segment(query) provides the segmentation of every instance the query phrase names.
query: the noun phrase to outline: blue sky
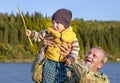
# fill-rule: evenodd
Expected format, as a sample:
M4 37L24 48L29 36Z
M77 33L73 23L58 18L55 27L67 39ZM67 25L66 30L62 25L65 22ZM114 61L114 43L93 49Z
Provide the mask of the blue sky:
M76 18L83 18L85 20L100 20L104 21L108 20L107 21L111 20L120 21L120 0L0 0L0 13L7 13L9 14L14 13L14 14L18 13L18 11L17 7L19 6L24 14L27 12L29 12L31 14L35 12L39 12L43 15L52 16L53 13L58 9L63 8L70 9L72 11L73 15L73 19Z

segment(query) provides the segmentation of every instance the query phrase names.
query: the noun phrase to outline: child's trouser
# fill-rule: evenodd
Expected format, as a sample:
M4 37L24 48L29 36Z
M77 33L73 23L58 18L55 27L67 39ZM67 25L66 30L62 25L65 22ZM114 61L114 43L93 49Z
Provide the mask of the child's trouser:
M59 62L57 62L50 60L47 59L44 65L43 70L43 79L42 83L64 83L65 78L66 80L66 75L67 71L66 70L65 63Z

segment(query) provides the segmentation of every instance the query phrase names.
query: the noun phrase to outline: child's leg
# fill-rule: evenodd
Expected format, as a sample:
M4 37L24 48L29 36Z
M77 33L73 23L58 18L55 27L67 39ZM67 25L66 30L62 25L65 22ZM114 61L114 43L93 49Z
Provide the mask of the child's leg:
M51 60L47 60L44 65L43 70L43 79L42 83L55 83L55 79L56 71L56 62L55 62Z
M65 81L67 76L66 75L67 71L66 68L65 63L57 63L57 68L56 66L57 73L55 81L55 83L64 83L64 81Z

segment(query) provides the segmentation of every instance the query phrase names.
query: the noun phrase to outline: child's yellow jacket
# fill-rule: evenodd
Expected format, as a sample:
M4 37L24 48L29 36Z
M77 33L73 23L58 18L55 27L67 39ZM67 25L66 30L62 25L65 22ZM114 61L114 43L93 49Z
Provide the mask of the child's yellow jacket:
M68 28L63 31L62 33L58 32L51 28L48 28L48 33L52 34L54 38L53 41L57 44L55 45L57 46L53 47L48 46L45 55L46 53L46 57L51 60L58 62L64 62L64 60L63 56L59 54L60 50L59 46L62 44L66 45L66 47L69 42L71 44L76 37L76 35L73 31L72 28Z

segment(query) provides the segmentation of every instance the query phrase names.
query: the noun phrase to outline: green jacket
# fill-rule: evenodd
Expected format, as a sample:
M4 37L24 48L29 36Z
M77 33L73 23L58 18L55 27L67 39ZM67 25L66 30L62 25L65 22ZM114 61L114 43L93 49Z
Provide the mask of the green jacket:
M76 63L71 66L73 67L70 67L68 73L67 71L68 80L64 83L110 83L110 81L107 76L108 75L102 74L99 72L93 72L88 69L88 66L84 65L80 63Z

